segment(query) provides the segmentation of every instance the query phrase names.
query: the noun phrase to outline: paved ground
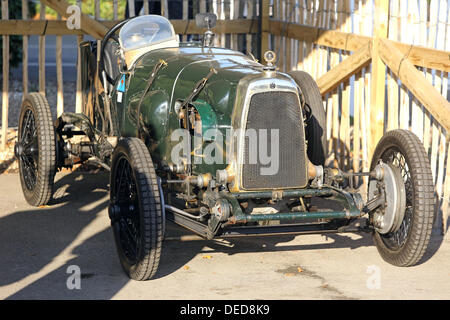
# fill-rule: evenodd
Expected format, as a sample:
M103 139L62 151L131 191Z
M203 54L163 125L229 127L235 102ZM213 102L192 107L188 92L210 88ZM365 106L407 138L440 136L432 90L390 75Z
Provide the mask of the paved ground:
M122 272L116 254L106 209L108 199L107 187L108 175L74 174L57 175L55 199L49 207L34 208L27 205L23 199L18 174L0 175L0 298L5 299L239 299L417 299L450 299L450 242L435 234L425 262L413 268L399 268L388 265L379 256L369 236L353 234L324 236L318 235L254 238L229 241L211 241L199 240L179 227L169 224L160 267L156 279L145 282L130 281ZM72 264L81 268L81 289L69 290L66 285L69 275L67 271Z

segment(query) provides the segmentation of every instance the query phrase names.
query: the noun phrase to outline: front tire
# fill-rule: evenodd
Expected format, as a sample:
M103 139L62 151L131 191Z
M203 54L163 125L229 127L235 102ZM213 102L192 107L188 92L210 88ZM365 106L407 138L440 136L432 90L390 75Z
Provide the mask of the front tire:
M15 147L15 154L19 162L19 171L21 184L24 196L27 202L33 206L41 206L47 204L51 198L53 190L53 186L56 169L56 159L55 134L50 107L45 97L39 93L29 93L24 99L21 109L18 132L18 141Z
M136 280L147 280L154 276L159 266L163 235L163 227L161 201L157 178L149 152L145 144L137 138L125 138L120 140L113 153L110 180L110 200L109 213L117 250L122 267L130 278Z
M397 231L381 234L375 231L373 235L374 242L380 254L384 260L393 265L405 267L417 264L425 253L430 239L435 212L434 187L430 164L424 148L418 137L408 130L394 130L385 134L377 145L371 164L372 171L380 159L385 163L395 166L400 169L406 192L406 208L403 220Z
M311 113L306 123L305 132L307 142L308 140L307 151L309 160L315 165L320 165L324 166L327 157L326 124L326 116L320 91L314 79L307 73L303 71L293 71L288 74L296 81L303 94L306 104L310 107Z

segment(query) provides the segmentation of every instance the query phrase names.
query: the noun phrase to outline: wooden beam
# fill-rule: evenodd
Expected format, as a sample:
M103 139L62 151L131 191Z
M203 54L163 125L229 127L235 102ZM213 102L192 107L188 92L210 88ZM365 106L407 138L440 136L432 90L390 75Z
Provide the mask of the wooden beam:
M82 30L68 29L66 25L66 21L50 20L11 20L7 21L0 21L0 35L82 35L87 34ZM225 33L237 34L248 33L256 33L259 31L258 26L258 21L254 19L238 19L229 21L219 20L218 19L216 27L212 29L216 34ZM197 27L194 20L170 20L177 34L202 34L205 30ZM100 21L101 24L108 29L119 21Z
M372 38L364 36L332 30L328 30L311 26L292 23L286 24L285 22L271 19L269 21L269 29L271 33L278 36L284 33L287 37L316 44L338 49L352 51L356 51L369 42Z
M97 39L102 39L108 30L103 24L89 17L88 15L81 13L80 24L81 30ZM67 9L70 5L64 0L41 0L41 4L42 3L47 5L53 9L62 16L67 18L69 16L67 13Z
M411 92L426 108L432 115L449 134L450 131L450 102L446 100L412 63L406 59L404 54L393 45L391 41L382 39L379 44L379 54L384 63L388 66Z
M231 34L259 33L258 23L257 19L237 19L233 20L217 20L217 25L211 30L217 34L224 34L222 33ZM194 20L185 20L173 19L175 20L170 20L177 34L203 34L205 30L201 28L197 27Z
M365 36L333 30L328 30L300 24L290 23L286 28L286 35L291 38L337 49L351 51L356 51L368 43L373 41L372 37ZM413 45L392 41L393 44L402 52L408 55L408 59L417 66L449 72L450 72L450 53L447 51ZM271 34L278 36L282 34L284 22L271 19L269 22L269 27Z
M370 108L370 113L371 123L369 145L369 158L372 158L373 153L378 142L383 135L384 131L385 91L386 75L386 68L379 56L379 52L378 48L380 40L387 38L388 32L388 20L389 0L375 0L374 17L374 35L372 43L372 74Z
M348 79L354 74L358 72L371 61L372 52L370 43L369 43L344 60L339 64L335 67L331 69L325 74L320 78L317 81L321 94L324 95L333 89L342 82Z

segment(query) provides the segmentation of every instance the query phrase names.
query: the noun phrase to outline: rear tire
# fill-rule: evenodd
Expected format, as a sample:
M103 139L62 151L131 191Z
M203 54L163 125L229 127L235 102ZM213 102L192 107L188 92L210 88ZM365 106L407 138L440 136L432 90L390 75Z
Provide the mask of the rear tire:
M122 267L130 278L136 280L147 280L154 276L158 268L160 258L163 236L163 227L161 201L157 178L149 152L145 144L137 138L125 138L120 140L113 153L112 159L110 186L111 184L109 213L117 250Z
M305 129L306 139L308 141L307 152L309 160L315 165L324 165L327 157L326 124L326 117L321 94L319 89L315 81L308 73L301 71L293 71L288 74L294 79L301 90L304 96L306 104L311 108L311 115L307 121Z
M412 266L418 263L426 251L431 235L435 211L434 186L430 164L424 148L418 137L408 130L394 130L385 134L377 145L371 164L371 170L374 169L380 159L384 162L398 167L401 172L405 186L406 194L406 208L404 217L399 229L383 235L375 231L373 235L374 242L382 258L389 263L398 266Z
M46 99L41 93L31 93L24 97L19 118L18 141L15 147L15 154L19 161L19 169L21 185L25 199L31 206L41 206L47 204L52 197L54 178L56 170L56 145L55 133L50 108Z

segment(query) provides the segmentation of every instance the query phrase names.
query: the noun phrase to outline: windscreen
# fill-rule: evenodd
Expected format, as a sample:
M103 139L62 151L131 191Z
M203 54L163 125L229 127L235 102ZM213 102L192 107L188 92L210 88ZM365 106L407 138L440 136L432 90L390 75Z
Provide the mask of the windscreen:
M128 51L137 49L170 40L176 39L176 35L170 22L164 17L156 15L146 15L144 16L140 16L129 21L122 27L119 33L119 37L123 51Z

